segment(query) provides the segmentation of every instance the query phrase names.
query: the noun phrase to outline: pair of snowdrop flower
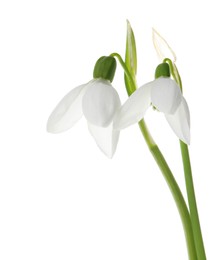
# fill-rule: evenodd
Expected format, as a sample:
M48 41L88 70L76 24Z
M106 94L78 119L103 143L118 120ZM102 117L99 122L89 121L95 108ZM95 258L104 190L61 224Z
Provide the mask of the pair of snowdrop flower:
M56 107L48 119L47 128L48 132L53 133L59 133L69 129L84 115L87 121L89 130L101 151L110 158L114 155L119 138L120 130L140 121L144 116L148 108L152 105L159 111L164 113L167 120L177 137L188 145L190 141L190 118L188 106L177 83L166 75L162 75L153 81L146 84L136 90L122 106L118 94L111 84L116 70L116 60L110 56L99 58L95 65L94 74L94 79L85 84L79 86L70 91L60 102Z

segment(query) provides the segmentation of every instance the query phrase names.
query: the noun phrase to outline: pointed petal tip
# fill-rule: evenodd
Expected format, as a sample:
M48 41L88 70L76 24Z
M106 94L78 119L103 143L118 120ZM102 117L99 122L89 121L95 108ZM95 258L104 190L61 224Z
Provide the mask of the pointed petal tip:
M185 136L185 142L188 146L189 144L190 146L191 140L190 128L189 128Z
M51 133L58 133L63 132L71 128L82 116L83 115L82 110L82 99L85 92L89 84L83 84L73 89L65 95L52 112L48 119L47 126L47 131Z
M190 145L190 140L191 139L187 140L186 144L189 145Z
M64 131L58 131L60 130L55 128L57 127L52 126L49 122L46 127L46 131L51 134L57 134L62 132Z
M52 134L57 133L55 126L54 128L53 120L51 120L51 115L48 119L46 127L46 130L47 132Z
M187 145L190 145L190 133L187 134L189 135L182 138L179 139Z
M88 128L90 133L94 139L97 145L103 153L105 155L110 159L112 159L116 151L117 146L119 138L120 132L113 129L113 125L112 124L108 127L107 128L99 127L93 125L88 122Z
M46 126L46 131L51 134L58 134L66 131L69 129L62 130L64 129L58 129L60 128L55 126L57 125L53 125L50 121L51 120L49 120Z
M183 97L180 105L176 112L172 115L165 114L165 116L169 124L176 135L179 139L188 145L190 145L190 116L189 109L187 103Z
M115 152L111 154L105 154L103 151L104 155L106 155L107 158L111 160L113 157Z
M53 132L50 126L49 122L47 122L46 129L47 132L49 133L53 133Z

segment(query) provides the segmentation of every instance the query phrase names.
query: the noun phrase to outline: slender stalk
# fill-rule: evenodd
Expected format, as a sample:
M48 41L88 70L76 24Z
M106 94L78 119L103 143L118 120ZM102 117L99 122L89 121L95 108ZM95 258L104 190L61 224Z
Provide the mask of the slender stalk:
M192 226L195 243L198 260L206 260L206 256L203 239L201 229L196 199L192 174L191 164L189 154L188 146L180 140L180 146L182 157L184 171L186 187L187 194L190 213L190 217L192 222ZM169 59L165 59L164 62L166 62L169 64L172 76L179 86L181 90L182 91L183 91L181 78L177 68L175 64Z
M165 179L169 187L179 212L183 226L186 240L187 248L188 252L189 260L197 260L197 258L194 240L192 226L189 212L179 187L169 167L160 150L154 141L145 123L144 118L139 122L139 126L147 145L153 156ZM137 88L135 80L131 75L126 65L121 56L117 53L112 53L110 56L116 57L119 61L129 81L129 84L126 84L126 89L129 96L134 92Z
M184 230L188 252L189 260L197 260L197 258L193 233L191 221L188 209L179 187L169 167L160 150L154 141L145 123L144 119L143 119L139 122L139 126L145 140L149 149L153 156L165 179L168 185L174 199L180 215Z
M185 177L186 187L190 212L190 216L192 221L192 225L195 243L198 259L199 260L206 260L206 255L203 240L198 212L196 199L192 174L191 166L188 147L186 144L181 141L180 140L180 145L183 163Z
M135 91L137 87L136 86L135 80L131 75L131 74L128 69L125 63L120 55L121 54L116 53L112 53L111 55L110 53L110 56L115 57L117 58L121 65L124 70L124 72L127 77L129 81L129 85L127 86L126 87L127 92L129 96Z

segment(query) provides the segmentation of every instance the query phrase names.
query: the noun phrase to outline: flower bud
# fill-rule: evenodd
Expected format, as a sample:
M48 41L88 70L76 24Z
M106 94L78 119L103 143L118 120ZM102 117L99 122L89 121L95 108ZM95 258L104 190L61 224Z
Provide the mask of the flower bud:
M112 83L115 74L116 68L116 61L114 57L108 56L101 56L97 61L94 68L93 77L96 79L100 78L111 81Z
M156 79L160 77L170 77L170 69L168 64L166 63L162 63L158 65L155 71L155 79Z

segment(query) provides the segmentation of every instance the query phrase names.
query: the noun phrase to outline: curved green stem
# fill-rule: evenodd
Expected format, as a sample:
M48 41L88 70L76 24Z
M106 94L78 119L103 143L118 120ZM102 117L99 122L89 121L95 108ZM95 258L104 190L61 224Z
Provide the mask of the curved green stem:
M125 63L120 55L121 54L115 53L111 53L113 54L109 54L111 55L109 56L116 57L124 70L124 72L128 79L130 84L128 85L130 86L126 87L127 92L129 96L136 90L136 83L135 85L134 80Z
M180 215L184 230L188 252L189 260L197 260L197 258L193 234L191 221L188 209L179 187L169 167L160 150L154 141L145 123L144 118L139 122L139 126L148 147L163 175L168 185L174 199ZM129 81L129 84L126 84L126 87L128 95L131 95L137 88L134 78L131 75L125 63L121 57L118 53L112 53L111 56L117 57Z
M169 58L165 58L163 61L163 62L168 63L168 64L170 68L170 73L171 71L172 76L179 86L182 92L182 83L181 78L179 74L178 70L176 66Z
M199 260L206 260L206 256L203 239L201 229L199 217L198 212L196 199L192 174L191 164L189 154L188 146L180 140L180 145L183 164L185 179L187 194L190 213L191 220L192 222L192 226L195 243L198 259ZM168 63L171 71L172 76L179 86L182 92L183 89L182 86L182 83L180 75L176 66L170 59L167 58L163 61Z
M188 209L179 187L169 167L160 150L156 144L155 143L146 125L144 120L139 121L139 126L145 140L149 148L149 149L153 156L163 175L168 185L174 199L180 215L182 222L185 234L186 241L187 245L189 260L197 260L197 258L193 233L191 221Z

